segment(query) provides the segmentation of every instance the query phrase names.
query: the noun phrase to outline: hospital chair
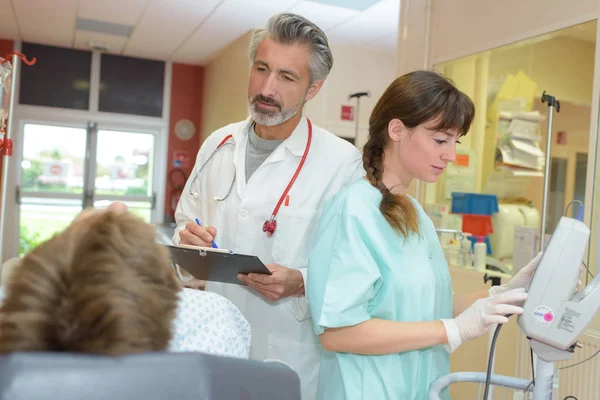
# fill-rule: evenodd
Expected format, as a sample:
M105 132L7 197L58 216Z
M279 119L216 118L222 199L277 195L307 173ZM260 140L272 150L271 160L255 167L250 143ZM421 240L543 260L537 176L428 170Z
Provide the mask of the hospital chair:
M0 357L0 400L150 400L255 400L273 400L277 399L300 400L300 385L298 376L291 368L278 363L268 363L196 353L148 353L117 358L73 353L14 353Z

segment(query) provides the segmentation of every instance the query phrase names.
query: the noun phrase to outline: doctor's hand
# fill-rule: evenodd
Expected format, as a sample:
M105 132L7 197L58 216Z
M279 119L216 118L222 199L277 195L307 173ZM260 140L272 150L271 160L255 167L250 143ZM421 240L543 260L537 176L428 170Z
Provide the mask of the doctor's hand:
M300 271L282 266L277 264L267 264L266 267L271 271L272 275L250 273L249 275L239 274L238 279L254 289L269 300L274 301L291 296L299 296L304 294L304 282L303 277Z
M513 278L507 283L503 285L497 286L493 286L489 291L489 295L491 296L511 290L520 288L525 289L529 286L543 253L541 251L537 256L530 261L525 267L521 268Z
M523 288L510 290L493 296L476 300L470 307L453 319L446 319L442 320L446 329L449 351L453 351L466 341L474 339L486 333L490 325L497 324L502 324L508 322L507 314L522 314L523 308L516 305L521 303L528 298Z
M206 228L195 223L190 222L186 224L185 229L179 232L180 240L179 244L185 244L204 247L212 247L212 242L216 236L217 233L215 228L211 226Z

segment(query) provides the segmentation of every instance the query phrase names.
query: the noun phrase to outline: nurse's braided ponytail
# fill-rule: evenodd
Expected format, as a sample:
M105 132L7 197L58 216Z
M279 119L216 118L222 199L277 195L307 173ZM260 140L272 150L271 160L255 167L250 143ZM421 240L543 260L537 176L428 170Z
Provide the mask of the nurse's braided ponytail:
M417 213L415 208L406 195L392 194L382 181L383 169L383 149L384 141L377 140L376 135L371 135L363 149L363 165L366 172L368 181L382 193L382 199L379 208L385 218L394 229L403 236L406 237L411 233L418 233L419 229Z

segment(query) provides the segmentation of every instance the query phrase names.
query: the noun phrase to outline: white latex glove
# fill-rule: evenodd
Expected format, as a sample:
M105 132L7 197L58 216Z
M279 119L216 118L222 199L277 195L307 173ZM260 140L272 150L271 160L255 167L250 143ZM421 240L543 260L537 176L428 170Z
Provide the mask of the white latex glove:
M544 252L539 252L537 256L528 263L525 267L521 268L513 278L507 283L503 285L497 286L492 286L489 290L489 295L492 296L505 292L509 290L520 288L526 289L529 285L536 270L543 253Z
M489 297L476 300L471 306L462 313L453 319L446 319L442 320L446 329L448 340L447 351L452 352L463 343L476 338L486 333L490 325L501 324L508 322L507 314L513 314L517 315L523 313L523 308L514 304L520 304L528 297L523 288L517 288Z

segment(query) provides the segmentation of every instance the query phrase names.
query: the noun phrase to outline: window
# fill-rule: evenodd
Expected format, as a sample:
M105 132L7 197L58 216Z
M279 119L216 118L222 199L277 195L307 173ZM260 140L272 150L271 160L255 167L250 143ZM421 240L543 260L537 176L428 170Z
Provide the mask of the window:
M19 98L20 104L83 110L89 110L91 63L91 52L27 43L23 43L22 52L29 58L37 57L36 64L21 69Z
M164 62L112 55L103 54L101 60L99 107L99 111L157 117L162 117L163 95L165 66Z

